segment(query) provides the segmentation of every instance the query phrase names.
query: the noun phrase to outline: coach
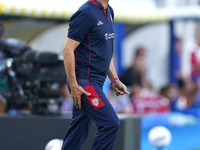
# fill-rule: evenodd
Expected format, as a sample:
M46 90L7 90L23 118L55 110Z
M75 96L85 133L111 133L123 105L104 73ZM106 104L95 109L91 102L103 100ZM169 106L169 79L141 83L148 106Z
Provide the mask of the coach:
M113 9L108 5L109 0L89 0L82 5L74 15L70 18L69 30L65 45L63 49L63 53L65 68L67 74L69 87L74 104L72 122L65 137L62 150L79 150L87 137L92 120L94 121L98 128L98 132L96 133L93 145L93 150L112 150L119 126L119 120L114 110L102 90L103 85L107 75L111 81L111 85L116 95L129 94L125 85L119 81L117 74L114 67L112 58L113 52L113 43L114 37L113 22L114 16Z

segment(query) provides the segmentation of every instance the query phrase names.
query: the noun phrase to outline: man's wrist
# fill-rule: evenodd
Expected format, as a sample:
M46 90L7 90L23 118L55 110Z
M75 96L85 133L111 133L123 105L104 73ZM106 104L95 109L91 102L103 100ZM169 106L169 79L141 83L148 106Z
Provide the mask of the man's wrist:
M69 86L72 87L70 88L78 86L78 83L75 81L71 82L69 82Z
M112 85L115 81L119 80L118 76L117 78L115 78L111 81L110 85Z

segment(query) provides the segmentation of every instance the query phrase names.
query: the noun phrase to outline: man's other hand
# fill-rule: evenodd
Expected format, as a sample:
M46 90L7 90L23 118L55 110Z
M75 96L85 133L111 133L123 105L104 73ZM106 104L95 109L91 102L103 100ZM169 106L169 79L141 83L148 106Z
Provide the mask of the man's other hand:
M112 87L116 95L117 96L125 94L131 94L127 91L127 87L119 80L116 80L116 81L112 83Z

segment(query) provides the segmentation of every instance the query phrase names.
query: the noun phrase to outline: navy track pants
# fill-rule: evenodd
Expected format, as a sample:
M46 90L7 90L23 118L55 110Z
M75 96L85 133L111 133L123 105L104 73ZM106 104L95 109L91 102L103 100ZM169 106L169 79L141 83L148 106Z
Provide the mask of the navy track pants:
M118 130L120 125L118 117L115 112L113 108L100 87L96 85L90 85L88 86L82 86L87 92L91 93L91 96L89 97L82 95L81 99L82 105L82 109L76 109L75 105L73 108L73 112L72 121L66 135L64 139L63 145L61 150L80 150L84 142L88 135L92 120L97 125L98 131L95 136L95 138L93 144L92 150L112 150L113 148L117 133Z

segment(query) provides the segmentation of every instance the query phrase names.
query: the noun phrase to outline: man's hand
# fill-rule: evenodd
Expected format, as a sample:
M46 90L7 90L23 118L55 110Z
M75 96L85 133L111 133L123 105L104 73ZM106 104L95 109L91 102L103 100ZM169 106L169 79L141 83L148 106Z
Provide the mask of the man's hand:
M127 91L127 87L119 80L116 80L116 81L112 83L112 87L116 95L117 96L125 94L131 94Z
M87 96L90 96L92 94L87 92L82 88L82 87L78 85L73 85L75 86L70 86L71 90L71 95L73 102L77 109L81 109L81 95L83 94Z

